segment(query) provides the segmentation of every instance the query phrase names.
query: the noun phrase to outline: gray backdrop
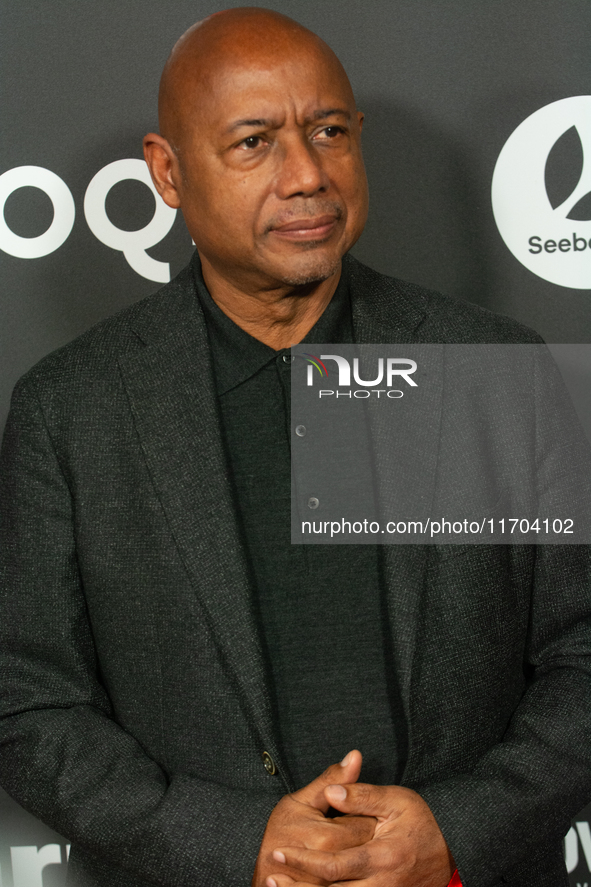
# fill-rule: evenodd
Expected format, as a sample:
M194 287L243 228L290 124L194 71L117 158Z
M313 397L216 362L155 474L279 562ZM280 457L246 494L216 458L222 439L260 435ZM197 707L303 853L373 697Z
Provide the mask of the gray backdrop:
M360 108L367 113L363 139L371 192L370 222L354 253L377 270L415 281L512 316L538 330L550 342L591 343L591 242L591 220L590 141L585 129L586 99L565 105L565 98L591 95L590 64L591 4L586 0L370 0L362 5L352 0L277 0L257 5L284 11L319 33L333 46L350 74ZM69 236L65 197L53 212L51 198L32 183L41 181L37 172L2 179L5 227L0 234L4 287L1 330L0 427L3 423L14 381L37 360L104 317L155 290L160 284L133 270L123 253L95 236L102 202L88 198L90 227L84 212L85 193L95 174L114 161L141 157L141 135L156 127L156 95L160 71L172 43L194 20L235 3L195 0L100 0L1 0L0 54L3 118L0 174L24 166L40 167L60 177L72 196L76 215ZM0 884L4 887L52 887L63 883L66 843L0 794ZM106 196L106 214L116 228L132 232L149 224L155 201L145 184L121 175ZM591 882L590 808L578 817L567 839L567 857L573 884ZM168 233L147 252L176 273L190 257L192 245L179 214ZM54 229L65 241L46 255L31 259L11 255L11 231L18 243L43 235L55 216ZM499 173L499 203L491 207L491 186L496 163L506 143L513 146L511 173ZM537 235L544 263L554 262L555 271L539 277L536 251L528 254L527 241ZM539 111L540 129L514 131ZM517 233L507 233L515 217L523 220ZM526 243L525 261L513 254ZM540 111L561 101L559 110Z

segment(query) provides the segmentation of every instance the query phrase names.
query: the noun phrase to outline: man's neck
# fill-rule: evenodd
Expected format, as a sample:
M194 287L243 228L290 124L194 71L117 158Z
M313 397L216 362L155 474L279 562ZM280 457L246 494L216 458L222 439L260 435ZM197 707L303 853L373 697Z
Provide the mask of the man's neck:
M202 271L205 284L215 303L232 321L252 336L275 350L282 350L300 342L319 319L332 299L340 278L340 270L324 281L301 287L283 287L246 293L230 281L219 275L207 260L202 257Z

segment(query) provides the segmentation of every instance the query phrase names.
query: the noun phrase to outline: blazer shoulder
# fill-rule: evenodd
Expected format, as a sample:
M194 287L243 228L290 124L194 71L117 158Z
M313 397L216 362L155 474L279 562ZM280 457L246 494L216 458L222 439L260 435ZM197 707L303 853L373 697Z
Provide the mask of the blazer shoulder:
M463 344L529 344L542 343L543 339L536 331L507 316L492 312L474 303L458 299L404 280L384 275L348 255L348 266L352 287L353 298L364 302L366 310L377 313L383 325L398 329L403 325L412 330L417 340L423 342Z
M116 371L120 357L140 350L147 344L165 339L182 325L188 317L199 311L191 265L182 270L173 280L154 293L129 306L93 326L70 342L44 357L21 377L16 386L16 391L32 386L40 389L66 383L74 377L79 381L83 378L91 380L107 377Z
M428 307L424 333L444 337L446 342L464 344L543 344L543 338L533 329L508 316L490 311L474 303L462 300L434 291L428 291Z

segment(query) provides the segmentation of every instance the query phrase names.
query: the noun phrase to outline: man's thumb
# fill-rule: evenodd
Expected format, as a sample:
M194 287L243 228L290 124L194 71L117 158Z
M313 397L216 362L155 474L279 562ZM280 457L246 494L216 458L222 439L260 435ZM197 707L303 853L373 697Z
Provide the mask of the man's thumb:
M343 785L356 783L359 778L362 761L362 754L357 750L353 750L346 755L340 763L332 765L313 781L303 788L293 793L293 797L299 801L320 810L325 813L329 810L330 805L325 796L324 791L329 785Z
M342 783L335 783L325 788L325 796L330 805L340 812L347 814L374 816L378 818L385 816L392 812L392 787L388 787L359 783L346 786ZM404 795L408 790L396 786L397 803L401 804L406 798L399 799L398 795Z

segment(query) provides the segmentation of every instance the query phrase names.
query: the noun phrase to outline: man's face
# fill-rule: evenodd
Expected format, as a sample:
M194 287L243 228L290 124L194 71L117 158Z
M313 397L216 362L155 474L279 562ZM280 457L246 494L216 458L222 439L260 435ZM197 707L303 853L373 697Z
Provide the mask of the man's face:
M273 289L279 284L299 285L327 278L339 270L341 257L359 237L367 217L367 185L360 147L361 115L356 112L350 89L343 76L314 49L303 48L272 56L226 62L195 86L194 101L187 101L181 139L176 147L182 175L178 188L182 209L190 232L201 255L223 276L243 288Z

